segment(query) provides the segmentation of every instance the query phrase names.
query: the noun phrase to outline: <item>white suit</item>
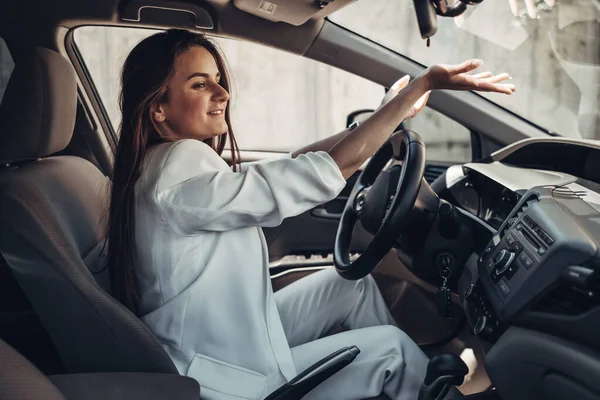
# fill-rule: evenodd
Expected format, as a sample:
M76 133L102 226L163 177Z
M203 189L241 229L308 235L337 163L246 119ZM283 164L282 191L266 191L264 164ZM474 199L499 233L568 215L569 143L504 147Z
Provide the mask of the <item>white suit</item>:
M199 381L202 399L261 399L313 363L344 346L357 345L362 351L355 361L311 393L307 399L364 399L384 392L394 399L414 399L425 372L427 359L417 346L396 327L388 326L360 329L316 340L331 328L341 323L351 329L393 323L379 292L371 278L353 282L340 279L333 270L325 270L298 281L274 295L270 283L267 248L260 226L277 226L284 218L294 216L336 197L346 183L337 166L327 153L321 152L244 165L242 173L236 173L208 146L200 141L188 139L156 146L148 154L141 177L136 186L136 273L141 296L140 313L142 319L154 333L172 358L179 371Z

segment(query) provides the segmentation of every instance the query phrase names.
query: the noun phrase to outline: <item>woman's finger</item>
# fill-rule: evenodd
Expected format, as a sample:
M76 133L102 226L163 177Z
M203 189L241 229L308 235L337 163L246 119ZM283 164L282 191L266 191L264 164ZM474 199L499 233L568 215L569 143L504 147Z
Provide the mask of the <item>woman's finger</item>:
M458 65L449 65L445 67L450 74L455 75L469 72L477 68L482 65L483 61L478 59L473 59L464 62Z
M401 90L407 86L410 79L410 75L405 75L393 84L389 89L383 98L380 106L382 106L386 104L398 94Z
M511 11L515 17L518 17L519 15L519 7L517 1L518 0L508 0L509 6L510 4Z
M398 80L391 86L389 91L393 91L393 92L397 93L408 85L410 79L410 75L406 75L404 76Z
M537 18L537 10L533 0L524 0L526 5L526 7L529 17L533 19Z
M480 81L475 90L479 91L494 92L501 93L509 95L516 91L516 87L512 84L496 84L483 81Z
M429 97L430 91L428 91L415 103L414 107L418 113L425 105L426 104Z
M507 84L493 83L486 79L476 79L471 76L466 75L462 75L462 79L454 88L461 90L469 90L489 92L496 92L508 94L512 94L515 90L515 86L512 84Z
M496 83L507 80L512 79L512 77L507 73L503 73L495 76L490 77L484 80L491 83Z
M481 73L472 75L472 77L476 78L477 79L489 78L493 76L493 74L489 71L488 71Z

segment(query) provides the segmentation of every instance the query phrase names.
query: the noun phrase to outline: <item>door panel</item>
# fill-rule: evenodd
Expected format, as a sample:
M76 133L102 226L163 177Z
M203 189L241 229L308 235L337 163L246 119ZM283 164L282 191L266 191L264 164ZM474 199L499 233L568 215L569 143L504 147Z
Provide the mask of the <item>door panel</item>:
M340 217L349 195L360 172L360 170L348 179L348 183L336 199L317 207L294 218L287 218L279 227L263 229L269 246L270 261L274 261L291 254L308 256L313 255L328 255L332 252L338 225ZM370 235L361 227L357 227L351 245L351 252L363 252L370 240Z

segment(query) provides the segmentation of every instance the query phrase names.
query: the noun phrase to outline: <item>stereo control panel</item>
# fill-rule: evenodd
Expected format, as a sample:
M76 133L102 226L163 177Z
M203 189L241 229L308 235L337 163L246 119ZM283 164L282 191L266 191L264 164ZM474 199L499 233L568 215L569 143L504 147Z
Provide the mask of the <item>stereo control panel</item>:
M533 189L524 194L517 205L486 247L480 254L476 262L477 280L472 282L463 295L467 315L475 333L492 342L520 315L534 311L541 299L568 279L572 282L584 281L586 271L593 271L589 263L597 257L598 248L592 238L597 232L590 232L585 228L594 229L596 222L589 226L579 218L583 215L595 215L599 214L577 196L563 196L563 191L557 193L553 188L542 187Z

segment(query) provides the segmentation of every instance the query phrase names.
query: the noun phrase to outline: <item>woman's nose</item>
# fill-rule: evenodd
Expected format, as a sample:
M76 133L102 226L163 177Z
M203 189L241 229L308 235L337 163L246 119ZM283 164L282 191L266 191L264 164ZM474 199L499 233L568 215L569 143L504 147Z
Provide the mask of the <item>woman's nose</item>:
M216 90L214 94L214 99L217 101L228 101L229 99L229 93L220 85L216 85Z

